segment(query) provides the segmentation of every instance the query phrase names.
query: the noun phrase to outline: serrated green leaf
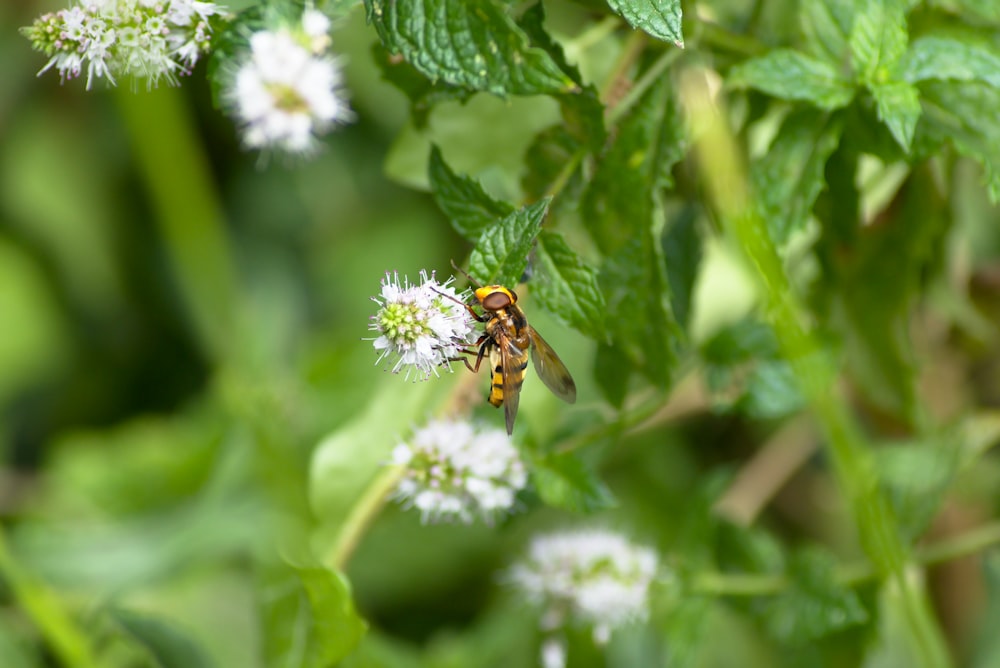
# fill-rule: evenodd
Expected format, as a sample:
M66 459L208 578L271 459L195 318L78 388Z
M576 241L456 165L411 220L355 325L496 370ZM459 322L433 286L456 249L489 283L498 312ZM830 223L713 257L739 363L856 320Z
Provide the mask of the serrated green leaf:
M470 273L484 284L496 284L513 286L520 282L528 263L528 259L551 200L546 198L516 211L484 230L470 256Z
M827 161L839 143L843 125L840 119L811 109L804 109L788 115L766 153L751 166L751 177L760 210L775 243L781 245L788 240L789 235L805 226L817 197L825 186L824 170Z
M419 129L426 127L430 110L438 103L454 100L464 102L472 96L475 92L464 88L447 84L442 81L432 81L406 61L393 58L385 47L379 43L372 43L372 57L382 74L382 78L404 93L410 102L414 126Z
M800 644L813 642L823 637L866 622L870 617L855 592L837 582L834 570L834 560L826 553L815 549L795 554L790 561L791 587L768 606L766 620L771 633L782 643Z
M905 4L900 0L871 0L858 4L849 39L849 45L854 71L860 81L866 84L882 82L889 80L900 59L906 51L908 42L907 26L905 14Z
M662 235L661 242L668 284L670 288L671 309L681 329L687 331L692 298L703 252L703 244L698 226L697 212L694 207L686 207L681 213L668 222Z
M563 237L557 233L549 231L541 231L533 258L534 275L531 283L535 299L545 308L563 322L590 337L600 341L605 337L604 318L606 305L598 284L596 270L585 263L568 245Z
M868 87L876 102L879 118L889 129L893 136L902 148L908 152L912 143L913 137L921 112L921 108L918 89L912 84L901 81L872 84Z
M966 81L977 81L988 84L996 88L1000 88L1000 55L981 45L973 44L947 37L926 36L919 39L913 43L901 62L901 76L906 82L915 83L930 79Z
M682 48L684 45L682 33L682 9L680 0L608 0L608 5L634 28L639 29L656 38L673 43Z
M990 197L993 202L1000 202L1000 124L995 122L996 109L1000 109L1000 89L974 82L948 82L928 81L920 85L925 109L919 130L932 141L951 143L958 152L981 163L985 169Z
M839 66L843 61L848 51L848 41L854 14L854 3L849 0L800 0L800 17L805 46L813 54Z
M555 455L535 460L531 472L532 482L540 497L547 505L576 512L594 512L614 507L617 503L611 492L597 476L595 472L576 455L572 453Z
M728 84L741 88L754 88L780 99L806 101L822 109L831 110L846 106L854 96L854 87L842 78L837 70L829 63L790 49L778 49L760 57L750 59L732 69L727 78Z
M356 614L347 580L337 572L321 567L296 568L282 564L262 567L261 608L265 664L271 668L325 668L336 664L353 650L366 630L366 623Z
M214 665L203 648L194 641L189 633L182 630L176 625L163 619L115 607L108 612L121 628L148 650L160 668L208 668Z
M445 162L437 146L433 146L429 157L428 175L435 201L448 218L453 228L467 240L474 242L480 237L484 229L513 213L514 207L504 202L498 201L489 196L478 183L467 177L461 176L452 171Z
M368 20L375 28L382 42L391 53L399 54L430 79L478 91L486 91L500 96L568 93L576 89L576 84L558 66L545 51L531 46L526 35L500 7L492 1L468 2L460 0L365 0Z

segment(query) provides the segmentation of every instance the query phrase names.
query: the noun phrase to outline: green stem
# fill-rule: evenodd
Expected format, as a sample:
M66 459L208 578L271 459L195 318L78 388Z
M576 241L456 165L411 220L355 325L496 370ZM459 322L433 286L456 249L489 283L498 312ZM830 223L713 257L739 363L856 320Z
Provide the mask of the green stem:
M912 642L924 665L930 667L947 666L951 663L944 640L924 596L912 586L905 574L907 549L900 537L892 511L876 477L871 453L842 400L835 391L836 367L829 353L804 325L799 316L800 310L778 253L750 192L741 152L709 91L708 80L712 73L691 70L683 77L682 94L691 123L696 123L697 151L709 195L728 235L735 240L758 277L768 319L824 434L836 477L849 502L863 548L880 576L891 578L899 587Z
M224 225L224 216L205 154L196 135L191 114L178 89L166 87L138 94L120 86L116 91L118 107L129 133L136 160L154 209L155 215L192 328L206 355L216 361L223 359L231 348L233 332L239 331L236 321L236 274Z
M324 561L329 567L342 572L360 541L387 501L390 493L396 486L405 473L405 468L400 466L387 466L378 472L362 496L353 506L350 513L339 530L336 541Z
M711 572L705 572L694 575L691 580L691 591L702 594L721 596L766 596L780 593L790 586L791 580L783 574L734 574ZM916 551L912 561L920 565L928 566L975 554L1000 543L1000 522L994 522L933 544ZM839 584L855 586L882 576L869 559L841 565L835 570L835 578Z
M55 653L64 665L73 668L96 668L100 665L93 654L89 641L62 607L58 598L40 581L24 568L10 551L6 539L4 528L0 524L0 575L13 592L21 606L41 631Z
M613 124L629 111L647 90L656 83L670 65L681 56L682 50L675 48L670 48L662 53L632 86L619 102L607 112L607 123Z

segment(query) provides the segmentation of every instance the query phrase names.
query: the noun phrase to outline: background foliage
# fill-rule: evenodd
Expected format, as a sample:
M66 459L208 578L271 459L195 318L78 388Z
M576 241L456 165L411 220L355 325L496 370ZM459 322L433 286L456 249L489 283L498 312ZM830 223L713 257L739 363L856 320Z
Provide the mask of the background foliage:
M603 653L572 635L570 665L819 666L998 665L1000 490L997 335L1000 169L1000 11L987 0L711 0L681 5L640 0L522 3L447 0L368 0L361 6L329 1L357 118L308 163L242 152L233 126L217 111L201 68L178 89L93 91L33 75L42 65L14 30L53 5L2 3L0 107L0 453L0 666L105 666L531 665L538 653L537 623L497 580L535 531L584 523L613 527L657 548L676 576L658 583L649 623L618 633ZM448 270L453 257L482 279L524 285L524 308L578 379L580 401L566 409L529 377L515 434L532 470L532 491L503 526L420 526L416 514L380 505L379 470L398 439L431 415L465 410L499 425L500 415L480 403L485 381L462 372L416 385L375 369L365 322L385 271Z

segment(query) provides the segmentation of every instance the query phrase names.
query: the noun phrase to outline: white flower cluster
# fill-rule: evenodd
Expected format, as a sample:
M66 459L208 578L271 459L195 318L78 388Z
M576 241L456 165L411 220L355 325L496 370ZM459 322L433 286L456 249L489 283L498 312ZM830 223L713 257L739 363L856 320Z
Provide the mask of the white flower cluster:
M212 27L209 19L222 14L223 8L213 3L193 0L81 0L77 6L40 16L31 26L22 30L35 48L51 58L39 74L55 67L63 80L79 77L86 68L88 90L95 78L104 77L114 85L117 77L129 75L147 79L148 87L155 87L162 78L175 85L178 75L189 74L201 54L208 51Z
M307 154L314 150L317 137L336 125L350 120L352 115L341 88L342 76L339 61L330 55L330 21L322 12L308 7L297 25L255 32L249 38L249 49L238 69L225 95L234 115L243 126L243 141L249 148L274 149L290 153Z
M395 493L397 499L418 509L424 522L456 519L468 524L478 517L491 524L497 515L512 511L517 493L527 482L526 471L517 451L504 431L490 428L478 428L467 422L433 421L415 433L409 442L398 445L392 453L392 464L403 467L405 471Z
M419 284L411 285L405 277L401 285L398 274L388 275L382 282L381 297L372 298L381 308L371 319L369 329L379 333L373 345L380 354L376 365L389 358L393 374L405 367L407 380L411 371L415 370L426 379L441 366L447 364L475 340L473 321L464 305L464 299L451 286L451 277L443 284L422 270Z
M543 607L543 629L551 631L571 621L592 627L595 642L602 645L608 641L613 630L627 623L644 619L648 613L648 589L658 569L657 555L651 549L635 545L617 533L604 530L588 530L552 533L535 538L531 544L527 558L510 570L509 579L534 603ZM558 652L550 642L545 648L550 664Z

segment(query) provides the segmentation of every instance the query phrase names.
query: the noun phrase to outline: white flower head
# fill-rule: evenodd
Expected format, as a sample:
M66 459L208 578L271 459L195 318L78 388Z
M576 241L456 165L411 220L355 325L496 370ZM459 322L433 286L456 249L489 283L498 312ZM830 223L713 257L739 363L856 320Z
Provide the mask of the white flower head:
M372 298L381 308L371 319L369 329L379 334L373 344L379 355L376 365L387 359L394 374L405 368L407 380L413 371L425 380L438 372L438 368L444 366L450 371L450 362L475 340L474 322L464 304L463 295L459 295L451 285L452 277L440 284L434 276L421 271L419 283L411 285L406 277L401 284L398 274L387 275L382 282L381 296Z
M328 53L330 20L318 10L307 7L298 25L284 25L254 33L249 37L249 49L237 69L225 96L235 116L243 127L243 142L250 148L278 150L293 154L307 155L316 149L318 137L353 118L342 87L341 62Z
M209 51L212 22L221 20L223 8L213 3L187 0L78 0L76 6L41 16L29 27L22 30L34 48L48 56L49 60L39 74L55 67L63 80L75 78L86 69L88 90L95 79L105 79L112 84L116 84L116 77L127 76L146 79L148 87L153 88L162 80L174 84L178 83L178 75L189 73L201 55Z
M391 463L404 468L404 474L395 491L395 497L405 505L417 507L424 522L456 520L467 524L479 517L490 525L498 515L511 512L515 505L517 492L527 484L527 473L518 453L505 431L476 426L468 422L440 420L431 422L415 432L409 441L398 445L393 451Z
M545 630L552 631L568 623L576 623L591 627L596 644L605 644L614 630L628 623L645 619L648 613L648 590L658 568L658 560L654 550L633 544L619 534L604 529L560 532L535 537L530 546L528 556L508 571L509 581L543 610L542 623Z

